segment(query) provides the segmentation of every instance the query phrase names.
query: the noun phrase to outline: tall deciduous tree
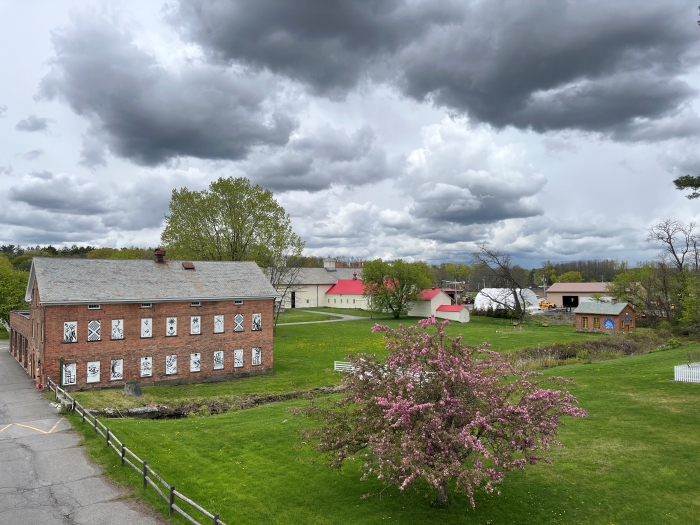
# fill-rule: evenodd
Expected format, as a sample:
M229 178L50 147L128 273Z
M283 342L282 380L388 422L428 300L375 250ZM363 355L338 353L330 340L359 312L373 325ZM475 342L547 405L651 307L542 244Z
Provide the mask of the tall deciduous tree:
M9 314L11 310L22 309L28 308L28 304L24 300L28 279L28 272L25 271L15 270L7 257L0 256L0 322L9 323Z
M274 198L272 192L257 185L252 185L249 179L228 177L211 183L208 190L191 191L186 188L173 190L165 227L161 237L161 242L175 258L210 260L254 261L266 271L271 282L282 294L283 301L299 269L288 266L289 259L301 256L305 244L292 230L290 217ZM279 310L275 309L275 324Z
M557 277L557 282L564 283L576 283L583 282L583 277L581 273L577 271L569 271L562 274Z
M486 243L478 243L476 251L472 253L472 261L474 266L487 269L488 275L487 282L489 287L502 288L509 290L511 294L497 294L492 297L482 290L487 297L501 308L509 311L514 318L522 319L527 311L527 302L523 294L528 278L528 272L518 265L514 264L509 253L492 248ZM509 301L511 296L514 301Z
M319 422L319 426L302 431L304 442L326 456L330 467L341 468L345 460L360 459L364 472L363 479L375 476L386 485L397 485L402 490L421 479L434 487L441 502L447 502L449 483L459 492L466 493L474 506L473 494L477 487L491 493L504 478L505 473L541 461L550 462L540 453L559 443L555 439L562 416L584 417L587 413L576 406L577 400L565 389L561 378L535 379L536 374L517 371L496 352L487 350L485 346L469 347L445 335L444 328L447 322L437 325L437 334L432 334L425 329L437 324L434 317L420 322L423 329L413 326L395 330L377 324L372 331L383 331L390 353L385 362L372 355L349 356L353 369L343 380L347 387L342 399L332 404L313 404L297 411Z
M431 286L431 270L425 262L406 262L400 259L385 262L381 258L365 263L362 270L362 281L365 290L365 294L370 300L370 304L373 311L384 312L391 312L395 319L406 314L410 308L411 302L421 299L421 290Z

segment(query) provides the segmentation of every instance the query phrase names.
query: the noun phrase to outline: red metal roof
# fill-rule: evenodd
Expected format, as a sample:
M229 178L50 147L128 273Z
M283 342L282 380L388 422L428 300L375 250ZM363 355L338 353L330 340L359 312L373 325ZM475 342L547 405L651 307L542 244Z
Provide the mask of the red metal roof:
M458 312L462 310L466 306L462 305L442 305L437 308L437 311L445 311Z
M547 292L568 293L606 293L608 284L607 282L592 282L588 283L553 283L547 290Z
M339 294L360 295L364 295L364 287L361 280L357 279L351 279L347 280L339 279L336 284L331 287L325 294Z
M434 288L432 289L423 290L421 291L422 299L425 300L432 300L435 296L441 292L441 290L439 289Z

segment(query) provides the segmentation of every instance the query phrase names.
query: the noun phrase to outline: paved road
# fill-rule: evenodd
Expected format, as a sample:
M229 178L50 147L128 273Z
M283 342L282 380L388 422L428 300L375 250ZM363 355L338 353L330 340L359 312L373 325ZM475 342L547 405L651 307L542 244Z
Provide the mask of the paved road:
M100 475L101 470L86 459L82 448L78 446L79 436L41 393L8 351L8 341L0 341L0 524L17 525L112 525L154 525L167 523L136 502L127 500L114 500L123 494Z
M336 319L316 321L312 321L292 323L278 323L277 326L286 326L306 324L310 324L329 323L347 321L365 319L367 319L367 317L342 314L331 312L321 312L306 310L304 310L305 313L309 313L321 315L330 315L340 317L340 319Z

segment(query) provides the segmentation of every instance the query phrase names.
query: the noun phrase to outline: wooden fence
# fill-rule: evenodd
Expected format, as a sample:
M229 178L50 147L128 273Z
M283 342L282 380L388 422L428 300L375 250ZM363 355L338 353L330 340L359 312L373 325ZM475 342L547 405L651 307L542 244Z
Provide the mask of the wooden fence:
M334 361L334 371L345 372L352 372L354 369L353 365L349 362L338 361Z
M212 514L202 507L179 492L174 487L168 483L149 466L147 461L141 459L113 434L113 432L87 410L64 390L53 382L49 376L47 383L48 390L55 394L56 401L67 407L72 412L81 416L83 423L87 423L94 428L96 433L100 434L105 440L106 445L112 448L121 458L122 467L127 464L142 476L144 490L150 485L169 504L169 513L171 517L175 511L194 525L203 525L180 507L176 502L183 502L211 520L214 525L226 525L219 518L219 514Z
M688 365L684 365L674 366L674 381L700 383L700 363L693 363Z

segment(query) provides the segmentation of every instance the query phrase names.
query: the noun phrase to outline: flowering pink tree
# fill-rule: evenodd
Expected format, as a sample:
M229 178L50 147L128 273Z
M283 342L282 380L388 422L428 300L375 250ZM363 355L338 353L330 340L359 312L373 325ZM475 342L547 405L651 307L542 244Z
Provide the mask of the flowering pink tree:
M478 486L491 493L507 472L541 460L550 463L540 452L559 442L554 439L562 416L583 417L587 412L575 406L578 402L564 387L564 378L534 379L537 374L517 371L496 352L488 350L486 344L470 347L445 335L444 329L448 321L438 324L433 318L420 321L420 326L401 327L396 330L380 325L374 325L373 332L385 332L386 346L390 353L384 362L371 355L350 356L354 370L343 379L347 387L343 399L330 404L315 403L299 411L320 422L320 426L302 431L306 443L327 456L329 466L340 468L345 460L359 458L363 463L363 481L373 475L388 485L398 485L401 490L420 479L437 488L439 502L447 503L449 483L457 491L466 493L474 507L473 493Z

